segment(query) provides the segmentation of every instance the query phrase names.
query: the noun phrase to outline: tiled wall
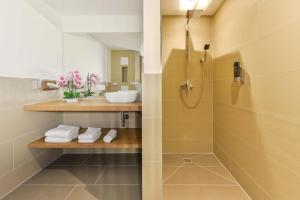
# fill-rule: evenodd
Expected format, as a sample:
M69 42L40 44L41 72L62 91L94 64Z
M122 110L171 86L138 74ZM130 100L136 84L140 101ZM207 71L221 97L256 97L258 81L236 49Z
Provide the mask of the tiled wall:
M254 200L295 200L300 198L300 192L299 188L300 182L300 97L298 87L300 83L300 14L299 10L300 4L299 0L284 1L280 0L250 0L246 1L236 0L227 0L223 5L214 18L214 116L214 151L217 155ZM234 61L241 61L245 72L245 84L234 83L232 77Z
M163 153L208 153L212 152L213 143L212 126L212 61L209 54L206 64L201 64L200 60L203 56L203 48L204 44L211 44L212 22L210 17L202 17L199 19L192 19L190 22L190 29L191 39L190 43L192 48L191 52L190 63L188 67L190 75L189 80L193 82L194 87L188 97L185 97L185 92L183 95L189 105L195 104L202 92L201 101L197 107L193 109L186 108L180 97L180 86L185 80L186 67L185 48L185 29L186 17L177 17L170 16L163 17L162 30L162 41L163 75ZM202 75L204 69L205 77L204 82ZM200 86L204 84L203 88Z
M0 104L0 128L1 126L0 136L0 198L12 190L27 179L36 173L50 162L57 158L62 152L58 150L29 150L26 145L35 139L40 138L47 129L53 127L62 122L62 114L54 113L33 113L23 111L23 105L41 101L57 99L60 96L55 92L57 91L45 92L38 90L32 90L32 79L12 78L8 78L0 77L0 91L1 95Z

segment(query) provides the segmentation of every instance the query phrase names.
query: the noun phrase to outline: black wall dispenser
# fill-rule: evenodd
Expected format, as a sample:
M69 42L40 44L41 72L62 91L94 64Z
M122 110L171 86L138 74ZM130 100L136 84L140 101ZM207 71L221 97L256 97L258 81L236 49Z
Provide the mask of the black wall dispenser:
M243 70L239 61L235 62L234 63L234 81L241 82L243 81Z

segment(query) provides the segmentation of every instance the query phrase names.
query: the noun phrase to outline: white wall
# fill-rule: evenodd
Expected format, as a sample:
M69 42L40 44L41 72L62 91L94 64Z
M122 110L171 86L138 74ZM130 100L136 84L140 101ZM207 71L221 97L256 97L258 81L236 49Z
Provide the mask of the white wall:
M62 34L60 30L41 15L24 0L2 0L0 3L0 53L1 57L0 62L0 76L15 77L46 78L56 78L61 71L62 56Z
M85 79L88 73L93 73L100 74L101 82L106 81L107 77L107 59L108 49L103 45L94 39L94 38L87 34L73 34L63 33L63 72L66 73L71 70L79 70L81 74Z
M129 33L137 33L142 32L142 20L140 16L120 15L62 15L62 26L64 32L71 32L76 33L86 32L97 33L95 32L108 33L116 33L120 32Z

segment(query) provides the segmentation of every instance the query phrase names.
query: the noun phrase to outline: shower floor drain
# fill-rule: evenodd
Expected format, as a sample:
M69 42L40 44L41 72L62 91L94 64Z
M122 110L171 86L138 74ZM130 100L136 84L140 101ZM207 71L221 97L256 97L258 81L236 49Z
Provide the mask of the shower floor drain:
M192 163L192 159L190 158L183 158L184 163Z

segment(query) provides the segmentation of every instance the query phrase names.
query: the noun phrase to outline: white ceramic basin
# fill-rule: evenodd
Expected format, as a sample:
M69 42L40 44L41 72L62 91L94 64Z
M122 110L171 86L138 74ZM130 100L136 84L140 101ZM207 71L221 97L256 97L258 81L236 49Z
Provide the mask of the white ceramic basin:
M129 90L127 91L109 92L104 94L105 97L108 102L115 103L131 103L136 101L138 96L138 91L134 90Z

